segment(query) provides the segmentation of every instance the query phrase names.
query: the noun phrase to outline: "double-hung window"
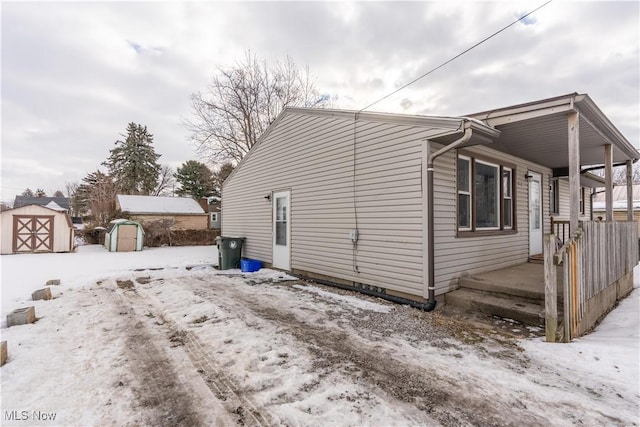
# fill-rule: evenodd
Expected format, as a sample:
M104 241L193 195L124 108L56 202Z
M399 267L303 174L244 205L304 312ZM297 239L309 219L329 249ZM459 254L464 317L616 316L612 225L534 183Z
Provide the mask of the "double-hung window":
M514 167L502 164L493 160L468 155L458 154L457 159L457 229L460 236L471 235L484 232L489 234L515 230Z
M458 212L458 230L471 230L471 159L463 156L458 156L457 163Z
M513 227L513 180L513 172L512 168L506 167L502 167L502 178L503 180L502 185L503 195L502 199L503 205L503 220L502 224L504 229L512 229Z

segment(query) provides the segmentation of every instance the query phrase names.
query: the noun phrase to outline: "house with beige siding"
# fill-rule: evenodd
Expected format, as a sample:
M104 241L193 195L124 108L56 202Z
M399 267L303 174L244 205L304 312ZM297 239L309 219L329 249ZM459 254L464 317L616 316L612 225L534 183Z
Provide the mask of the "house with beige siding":
M150 223L160 221L164 221L170 224L170 230L208 230L208 225L209 217L199 203L193 199L182 197L168 197L136 195L117 195L116 202L116 208L133 220L145 223Z
M543 234L550 233L552 216L566 218L573 234L581 221L589 220L591 187L603 185L584 172L587 166L630 162L639 159L640 155L587 95L574 94L458 117L418 116L353 111L286 108L225 181L222 191L222 236L245 237L244 256L259 260L274 268L360 290L418 302L432 309L436 298L457 288L460 277L526 263L531 256L543 254Z
M624 185L614 187L613 192L613 215L615 220L622 221L626 219L628 209L626 197L627 193L627 187ZM606 207L605 192L600 189L595 195L593 199L593 220L603 220L606 216ZM640 234L640 185L635 184L632 188L632 201L633 219L637 225L639 236Z

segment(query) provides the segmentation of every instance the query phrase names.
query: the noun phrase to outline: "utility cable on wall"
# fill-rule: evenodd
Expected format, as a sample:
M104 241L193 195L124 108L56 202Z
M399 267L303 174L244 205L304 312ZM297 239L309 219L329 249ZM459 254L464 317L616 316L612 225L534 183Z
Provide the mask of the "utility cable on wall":
M359 118L359 114L364 111L424 78L455 60L499 34L542 8L553 1L549 0L546 2L490 35L486 37L477 43L432 69L388 94L361 109L355 113L353 121L353 207L355 222L355 229L351 231L352 249L352 267L354 272L360 273L357 263L357 255L359 235L357 206L356 197L357 189L356 168L356 164L357 124Z
M356 195L357 191L356 170L356 151L357 129L357 125L359 114L357 111L354 116L353 127L353 207L355 222L355 230L351 232L355 234L351 236L352 244L352 267L354 272L360 273L357 263L357 255L359 234Z
M366 110L378 103L397 93L420 80L441 68L492 38L529 16L549 4L553 0L548 0L548 1L514 21L490 35L480 41L462 52L458 54L434 68L423 74L406 84L370 104L358 111L361 112Z

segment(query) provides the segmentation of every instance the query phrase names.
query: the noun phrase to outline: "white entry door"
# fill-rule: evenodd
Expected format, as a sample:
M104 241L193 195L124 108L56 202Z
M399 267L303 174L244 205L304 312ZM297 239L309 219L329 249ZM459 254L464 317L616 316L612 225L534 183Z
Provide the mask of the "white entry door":
M540 174L533 172L527 172L530 177L528 186L529 192L529 255L535 255L543 253L543 232L542 199L542 177Z
M274 192L272 199L273 207L273 259L272 263L274 268L285 270L290 270L290 248L291 244L290 233L290 191Z

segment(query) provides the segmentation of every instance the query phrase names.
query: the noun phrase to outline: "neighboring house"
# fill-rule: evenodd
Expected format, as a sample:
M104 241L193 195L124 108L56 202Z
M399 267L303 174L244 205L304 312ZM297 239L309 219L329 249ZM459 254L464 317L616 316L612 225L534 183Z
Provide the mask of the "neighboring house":
M1 212L1 254L44 252L69 252L73 250L74 228L69 214L64 210L37 205L28 205Z
M613 202L612 208L613 210L613 216L616 221L625 221L627 218L627 187L624 185L614 187L612 196ZM606 218L606 205L604 192L599 192L594 196L593 213L594 220L601 220ZM639 234L640 236L640 184L638 185L634 185L632 189L632 203L633 217L636 222Z
M220 230L221 226L221 211L220 198L216 196L209 196L199 200L199 204L208 215L208 225L210 229L215 230Z
M82 217L81 217L73 216L75 217L71 217L71 218L73 225L76 230L84 230L85 225L83 220Z
M549 211L551 223L549 230L545 230L545 233L552 233L557 235L562 242L566 241L570 237L569 228L569 222L570 193L568 176L556 176L549 179ZM585 221L592 220L592 201L596 188L604 185L604 179L592 174L588 172L583 172L580 177L580 186L578 196L579 210L579 221ZM564 171L559 173L562 175Z
M171 230L204 230L208 229L208 215L203 209L198 202L190 198L129 195L117 195L116 205L117 209L124 213L128 214L131 219L136 221L147 222L166 220L171 221Z
M567 215L576 229L580 218L588 220L588 191L579 188L597 185L588 177L579 179L580 166L627 162L640 158L640 154L615 127L587 95L572 94L461 117L414 116L365 112L294 108L284 110L225 181L222 192L223 236L245 237L244 255L276 268L357 288L432 303L435 297L456 289L460 276L494 270L526 262L530 256L543 253L543 235L550 231L552 178L558 178L558 212ZM584 194L581 207L577 196L569 190Z
M70 209L69 198L63 197L56 197L16 196L15 198L13 207L16 208L24 206L33 205L45 206L51 208L55 210L60 210L69 211Z
M221 229L222 220L221 219L221 198L213 196L208 198L208 208L207 212L209 213L209 228L218 230Z

